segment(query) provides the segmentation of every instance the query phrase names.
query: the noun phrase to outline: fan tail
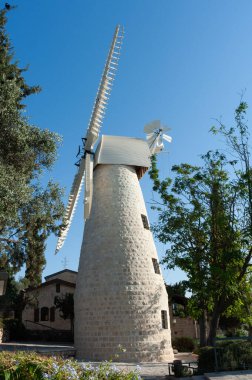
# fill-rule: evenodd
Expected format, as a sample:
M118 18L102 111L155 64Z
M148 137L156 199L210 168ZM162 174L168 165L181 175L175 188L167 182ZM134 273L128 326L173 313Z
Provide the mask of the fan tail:
M145 133L152 133L155 129L159 129L161 128L161 124L160 120L155 120L150 123L145 125L144 130Z
M146 137L147 141L150 151L151 155L158 153L163 150L164 146L163 140L170 142L172 141L172 138L168 135L164 134L163 131L167 131L171 129L165 126L162 126L160 120L155 120L150 123L145 125L144 130L146 134Z
M162 136L164 140L170 143L172 142L172 137L168 135L164 134Z

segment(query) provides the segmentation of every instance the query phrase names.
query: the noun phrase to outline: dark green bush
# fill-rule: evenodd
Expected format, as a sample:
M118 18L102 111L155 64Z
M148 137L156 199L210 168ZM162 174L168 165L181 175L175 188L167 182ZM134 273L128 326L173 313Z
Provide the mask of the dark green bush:
M172 347L180 352L192 352L195 348L196 347L195 343L193 339L188 337L177 337L172 340Z
M214 351L213 347L202 347L204 348L200 348L198 354L199 354L198 361L198 371L200 374L206 372L213 372L215 369L215 358Z
M7 334L10 340L21 340L25 339L26 335L27 335L27 331L24 326L23 323L16 319L5 319L4 322L4 330Z
M237 342L229 341L223 341L225 342L218 343L216 349L212 347L205 347L200 349L199 354L199 362L198 366L199 370L199 373L206 372L210 372L216 370L231 370L252 369L252 343L247 341L235 341Z

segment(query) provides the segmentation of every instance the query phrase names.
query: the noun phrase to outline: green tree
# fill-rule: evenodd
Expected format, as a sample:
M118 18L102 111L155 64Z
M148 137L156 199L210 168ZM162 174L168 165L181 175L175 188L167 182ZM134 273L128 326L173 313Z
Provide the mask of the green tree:
M172 312L173 316L183 317L187 317L189 315L187 311L188 298L186 296L186 292L188 288L187 283L187 281L181 281L170 285L166 284L166 288L168 295L169 300L169 304L172 305Z
M247 293L250 286L249 278L250 274L248 256L251 240L243 238L243 215L244 187L240 180L230 178L229 169L235 164L227 161L224 155L217 152L208 152L203 158L203 166L197 167L186 164L177 165L172 168L174 179L159 180L156 157L153 157L150 175L154 182L153 189L159 193L162 205L157 207L159 214L159 221L154 227L154 231L159 240L164 243L169 243L163 262L170 268L180 267L188 276L187 284L192 294L188 304L191 315L200 321L200 342L202 346L207 344L213 345L220 316L225 313L239 312L243 304L243 292ZM209 319L209 332L207 337L207 319Z
M187 281L181 281L176 283L167 285L166 283L166 288L169 298L169 299L173 297L175 294L175 296L186 297L186 292L188 288Z
M65 295L55 297L55 305L56 309L59 309L60 313L60 317L64 319L70 319L71 323L71 329L73 333L74 325L74 295L71 293L70 293L63 294Z
M25 82L24 74L27 68L19 68L18 62L14 60L14 53L8 36L6 32L7 14L7 9L2 9L0 13L0 253L0 268L7 268L10 274L16 274L24 264L26 267L26 276L30 281L30 285L35 286L41 281L41 273L45 264L44 252L46 240L50 233L58 233L59 226L63 212L63 205L61 201L62 191L57 184L50 182L43 188L40 184L42 174L52 167L57 153L57 149L60 139L58 135L48 130L42 130L35 126L29 124L28 118L24 114L25 106L23 102L26 96L40 92L39 86L30 86Z
M228 154L232 160L234 170L233 173L236 178L240 188L242 189L242 204L240 208L241 230L242 238L247 244L245 252L245 258L242 269L242 274L246 275L250 270L252 255L252 173L251 162L250 139L250 135L246 115L248 107L247 103L241 100L235 111L235 126L227 127L220 121L218 121L218 126L213 126L211 130L214 134L220 134L225 138ZM252 319L247 320L242 317L247 314L251 315L252 296L251 285L247 287L242 294L243 300L240 307L241 313L240 319L244 322L248 323L250 331L250 335L252 335Z

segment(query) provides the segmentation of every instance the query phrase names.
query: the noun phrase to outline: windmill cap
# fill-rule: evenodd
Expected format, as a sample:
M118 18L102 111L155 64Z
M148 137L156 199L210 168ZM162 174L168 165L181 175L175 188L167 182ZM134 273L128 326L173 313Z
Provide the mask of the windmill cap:
M95 166L99 164L119 164L145 168L149 168L151 164L149 156L150 156L150 151L148 145L146 141L142 139L122 136L113 136L103 135L99 144L96 150L95 157Z

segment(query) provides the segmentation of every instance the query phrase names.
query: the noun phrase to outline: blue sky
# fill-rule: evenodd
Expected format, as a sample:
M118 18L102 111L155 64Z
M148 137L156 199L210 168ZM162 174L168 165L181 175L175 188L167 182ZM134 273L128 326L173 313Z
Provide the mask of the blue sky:
M171 165L183 162L199 164L199 155L222 145L219 137L213 137L208 131L218 117L228 124L232 124L234 111L239 102L241 93L245 91L244 98L252 108L252 0L67 0L16 0L17 9L9 13L8 30L21 66L30 65L26 77L29 84L39 84L43 90L40 94L29 98L27 112L32 124L55 131L64 137L58 159L49 176L66 188L66 200L76 169L74 163L81 137L85 134L104 64L115 27L118 23L124 25L125 35L120 64L102 130L103 134L132 136L144 138L143 126L151 120L158 119L172 128L173 143L166 147L170 152L159 154L159 164L162 176L169 176ZM82 196L67 240L61 252L55 258L56 237L51 237L48 241L46 255L47 261L44 276L63 269L65 260L69 269L77 270L83 230L83 205ZM146 174L141 182L147 207L153 196L150 179ZM165 279L169 284L184 278L180 271L164 271ZM160 259L166 250L164 246L157 244ZM154 222L157 216L149 210L150 221ZM251 110L247 118L251 120Z

